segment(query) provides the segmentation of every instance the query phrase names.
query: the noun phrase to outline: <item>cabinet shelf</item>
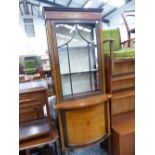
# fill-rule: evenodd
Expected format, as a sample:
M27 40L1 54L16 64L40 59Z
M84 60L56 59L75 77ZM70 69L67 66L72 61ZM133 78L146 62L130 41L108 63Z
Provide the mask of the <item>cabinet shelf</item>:
M85 48L88 49L88 48L87 44L86 46L69 46L68 48L73 50L74 49L81 49ZM67 50L66 47L59 47L61 48L57 48L60 50ZM95 45L89 44L89 47L94 46L92 47L97 47L97 45Z
M94 70L84 71L79 72L67 73L63 73L60 75L64 75L75 74L85 73L96 72L99 70L97 69L92 69Z
M60 104L55 105L54 108L58 110L67 110L80 109L94 106L100 104L101 104L109 100L112 96L111 94L100 94L102 95L98 95L96 100L96 96L91 96L87 98L82 98L82 99L63 102Z

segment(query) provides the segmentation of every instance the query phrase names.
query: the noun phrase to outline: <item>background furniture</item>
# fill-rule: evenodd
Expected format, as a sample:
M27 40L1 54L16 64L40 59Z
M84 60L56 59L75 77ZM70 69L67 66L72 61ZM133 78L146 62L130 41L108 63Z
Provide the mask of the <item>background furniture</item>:
M111 94L105 94L105 87L103 62L104 56L102 50L102 31L101 33L102 25L102 17L100 9L78 9L66 8L68 9L60 8L50 8L46 7L44 8L46 23L49 48L49 53L53 78L54 79L54 83L56 95L56 101L57 103L55 107L58 111L58 117L62 151L65 155L65 150L70 149L75 149L93 145L91 144L99 143L106 139L110 138L111 133L110 130L109 98L111 98Z
M25 74L23 65L19 63L19 75Z
M42 55L40 60L43 68L43 72L44 71L46 72L51 71L50 66L49 57L46 55Z
M112 133L112 154L115 155L134 155L135 153L135 145L134 141L135 129L135 118L134 114L135 108L135 90L134 92L135 86L135 61L134 57L126 57L126 56L125 52L121 54L121 57L116 55L113 56L115 47L113 49L112 42L109 40L112 40L112 38L108 40L112 43L110 43L111 46L109 47L110 51L109 54L105 54L105 60L106 81L107 85L106 90L108 93L112 93L111 105Z
M128 40L121 42L121 36L119 28L114 28L116 29L103 30L104 45L103 43L104 52L106 55L110 54L110 49L111 47L115 58L117 59L124 58L133 58L135 53L135 51L134 47L124 47L124 44L128 42L129 41L131 42L131 37L130 40L126 39ZM113 44L112 45L112 47L109 46L109 43ZM134 38L133 39L134 41Z
M130 61L132 59L134 59L135 55L135 48L133 47L129 47L127 48L123 46L126 42L127 44L129 40L127 40L123 42L121 42L121 39L120 32L119 28L115 29L105 30L103 32L104 43L103 41L103 47L105 56L110 57L111 65L111 70L113 75L115 74L119 74L121 67L120 65L115 65L116 62L117 64L124 59L128 59ZM125 73L127 71L125 71L126 69L125 68L123 72ZM131 66L130 68L132 68ZM130 57L130 60L129 59Z
M41 67L40 61L40 57L35 55L23 55L19 57L19 61L22 66L25 68L23 69L25 74L33 74L37 73L37 69L40 65Z
M38 74L26 75L25 74L19 75L19 83L29 82L32 81L40 80L44 79L39 73Z
M129 112L127 112L123 114L118 115L113 118L112 127L112 154L115 155L135 155L135 123L134 125L135 119L135 115L133 111Z
M36 60L37 62L35 55L34 57L32 56L28 56L23 59L25 59L24 62L25 60L25 65L24 69L25 73L29 74L36 73L37 68L37 64Z
M31 140L25 141L19 144L19 151L25 151L26 153L26 155L30 155L30 151L35 149L41 147L48 145L51 146L49 145L54 144L53 149L54 147L54 155L58 155L57 146L57 141L59 137L58 138L58 134L55 128L53 126L52 135L51 137L47 136L41 137Z
M49 108L47 96L47 89L44 87L38 87L34 88L30 88L20 89L19 94L19 123L20 121L19 130L19 140L20 142L38 137L45 135L53 136L52 135L52 125L51 118L49 112ZM46 111L43 109L45 106Z
M135 34L135 25L132 24L134 24L135 14L135 10L126 10L128 11L123 11L122 14L121 14L126 28L128 40L131 40L132 36L132 34ZM128 47L131 47L131 41L128 41Z
M44 87L48 88L48 97L52 96L53 94L53 82L51 77L46 77L46 78L39 74L34 74L32 75L19 75L19 79L20 87L33 87L33 84L35 87L42 86L46 86ZM26 84L23 84L24 83Z

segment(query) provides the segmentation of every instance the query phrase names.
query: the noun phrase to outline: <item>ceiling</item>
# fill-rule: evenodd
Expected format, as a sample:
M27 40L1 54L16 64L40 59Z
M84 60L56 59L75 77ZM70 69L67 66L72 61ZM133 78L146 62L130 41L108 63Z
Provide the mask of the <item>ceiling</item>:
M19 3L20 14L23 16L23 15L27 15L38 16L42 17L42 7L46 6L55 7L68 7L85 8L102 8L103 10L102 14L104 15L103 22L108 23L109 23L109 20L105 18L107 17L112 13L118 9L122 6L133 0L20 0Z

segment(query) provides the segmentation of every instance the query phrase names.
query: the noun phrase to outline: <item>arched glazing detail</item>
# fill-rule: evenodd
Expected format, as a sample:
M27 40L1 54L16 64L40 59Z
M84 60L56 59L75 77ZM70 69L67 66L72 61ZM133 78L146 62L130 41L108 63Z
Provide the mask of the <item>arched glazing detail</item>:
M61 79L62 88L64 97L72 97L78 95L96 92L97 91L99 91L98 68L98 58L96 42L96 25L94 24L56 24L56 29L57 47L60 67Z

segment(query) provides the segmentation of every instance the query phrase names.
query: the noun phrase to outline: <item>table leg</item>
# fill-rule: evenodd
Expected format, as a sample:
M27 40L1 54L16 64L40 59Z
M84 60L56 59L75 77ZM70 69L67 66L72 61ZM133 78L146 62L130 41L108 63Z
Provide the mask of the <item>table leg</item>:
M112 136L109 136L108 141L108 150L109 148L108 152L109 150L109 155L112 155L112 146L111 148L112 144L112 139L111 141Z
M57 142L54 142L54 155L58 155L57 144Z
M109 136L106 140L100 143L100 147L102 150L103 148L105 152L106 151L108 154L109 155L113 154L111 152L112 147L111 149L111 147L112 143L111 145L111 136Z
M26 151L26 155L30 155L30 150L28 148Z

